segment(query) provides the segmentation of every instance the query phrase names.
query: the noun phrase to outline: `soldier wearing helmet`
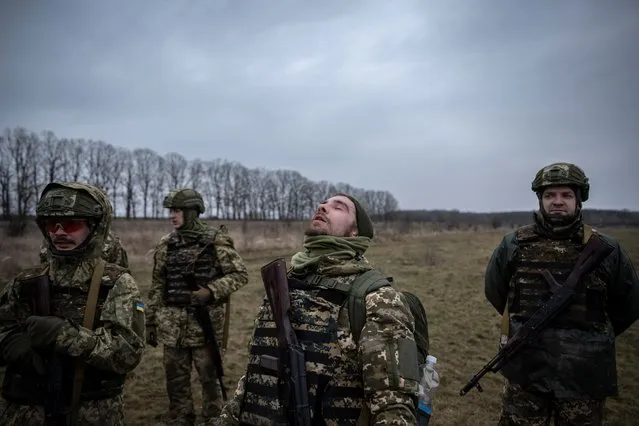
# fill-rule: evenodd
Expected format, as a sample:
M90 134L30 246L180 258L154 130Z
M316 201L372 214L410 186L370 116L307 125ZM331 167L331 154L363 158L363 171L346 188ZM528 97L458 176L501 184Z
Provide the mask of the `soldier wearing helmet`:
M121 243L120 239L114 231L110 230L105 239L102 252L102 258L109 263L113 263L128 269L129 265L128 260L128 255L125 249ZM48 240L45 236L41 244L39 256L41 263L46 264L49 260L50 257L48 245L49 246Z
M551 164L538 171L530 187L539 200L539 209L534 214L534 222L505 236L493 253L485 273L485 296L503 318L501 344L505 343L550 296L549 287L541 274L545 268L561 281L567 277L589 238L602 238L616 248L594 272L585 278L582 289L572 300L571 304L559 314L548 328L542 331L539 339L511 360L501 371L507 380L504 390L500 425L533 425L548 424L553 416L557 425L603 425L605 398L617 395L615 339L639 318L639 279L629 256L616 240L593 229L584 223L582 217L582 203L588 200L590 189L589 181L583 170L576 165L564 162Z
M222 331L229 318L225 315L224 304L228 308L229 298L232 293L248 283L248 272L243 260L235 249L233 240L223 225L214 231L198 217L206 210L201 195L192 188L170 190L162 205L170 210L170 219L174 230L163 237L155 250L152 283L148 294L149 302L147 313L147 342L154 347L161 342L164 347L164 363L169 404L168 420L170 424L194 424L196 418L191 395L191 364L195 364L202 387L202 420L206 423L218 416L222 407L221 390L219 386L212 359L207 349L203 330L193 315L193 305L205 305L215 331L217 343L227 340ZM190 283L194 281L198 290L194 290Z
M109 230L104 242L102 253L102 258L107 262L116 264L128 269L129 268L128 259L128 255L121 243L120 239L112 229ZM44 264L49 261L48 238L44 237L40 247L40 261ZM107 193L105 189L101 187L97 187L107 198Z
M145 323L144 308L136 282L126 269L101 259L103 244L113 219L111 204L103 193L93 186L77 183L50 183L44 189L36 207L36 222L47 242L49 254L45 263L19 274L8 286L5 301L14 314L14 324L4 327L0 333L0 361L7 366L2 391L3 400L0 409L4 425L45 424L45 418L55 424L124 425L123 391L127 375L139 364L144 348ZM48 312L41 310L39 301L48 296L40 292L48 288L50 303L44 307ZM59 359L58 368L53 368L50 362L54 353ZM59 389L49 388L52 383L60 385ZM59 380L51 381L54 374L59 374Z

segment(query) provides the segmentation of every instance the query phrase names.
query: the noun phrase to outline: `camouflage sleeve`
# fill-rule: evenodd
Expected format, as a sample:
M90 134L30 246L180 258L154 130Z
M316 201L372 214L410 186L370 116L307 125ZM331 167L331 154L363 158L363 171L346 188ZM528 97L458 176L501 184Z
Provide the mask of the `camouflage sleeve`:
M225 228L221 228L216 234L214 241L216 250L216 254L222 274L222 276L209 284L209 288L212 292L215 300L222 300L234 292L248 283L248 271L243 260L235 248L233 240L228 233Z
M239 425L240 406L244 393L246 375L243 375L239 380L235 391L233 395L223 408L220 415L216 420L216 425L221 426L226 426Z
M384 287L366 296L366 321L361 333L358 349L358 356L362 371L364 390L371 415L371 424L382 425L416 425L415 412L419 381L417 346L413 336L414 320L407 303L398 291L391 287Z
M608 307L608 314L615 332L617 336L621 334L633 324L639 317L639 279L635 268L630 257L622 247L614 240L615 250L612 255L608 257L607 261L603 268L609 272Z
M513 233L504 236L502 241L493 252L485 270L484 283L485 298L489 301L499 314L503 314L506 304L511 274L511 270L510 265L515 253L516 247Z
M152 274L151 283L147 296L148 300L148 304L146 312L146 319L147 325L152 326L156 325L155 320L156 311L163 305L163 299L162 297L166 281L165 276L165 267L167 252L167 246L164 238L156 248L154 253Z
M121 374L129 373L137 366L141 359L145 345L145 328L144 307L137 284L130 274L123 273L108 294L103 306L100 319L103 324L94 330L90 330L80 326L67 322L58 336L55 344L58 351L77 357L83 357L87 363L98 368Z

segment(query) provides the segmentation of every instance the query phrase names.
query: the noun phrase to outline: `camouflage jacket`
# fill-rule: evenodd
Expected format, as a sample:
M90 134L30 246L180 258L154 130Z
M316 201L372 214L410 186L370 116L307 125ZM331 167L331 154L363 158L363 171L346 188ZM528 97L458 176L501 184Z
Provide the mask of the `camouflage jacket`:
M139 363L145 347L144 337L145 333L144 307L137 284L131 275L123 271L113 283L112 276L105 271L102 280L102 286L110 289L101 308L100 322L104 325L93 330L87 329L72 321L66 322L55 340L56 351L73 356L83 356L87 363L100 369L111 371L120 374L126 374L133 370ZM51 283L63 292L69 288L69 294L75 294L70 290L75 287L86 290L93 274L94 264L90 259L79 264L74 264L72 269L64 266L50 267L48 272ZM21 290L19 284L21 279L43 269L43 266L28 270L18 275L7 287L3 294L1 310L13 312L14 318L25 318L32 314L23 303L19 303Z
M369 424L386 425L417 425L415 414L419 377L416 353L411 364L410 355L405 357L403 348L416 347L414 339L414 319L403 296L393 287L387 286L367 295L365 304L366 310L366 320L359 341L355 341L351 332L347 308L333 305L334 318L337 323L336 338L332 343L322 345L329 351L330 367L306 360L307 375L329 375L329 383L323 388L358 389L363 393L361 398L344 395L336 395L323 402L351 410L364 409L370 417ZM271 383L270 377L255 375L260 361L256 354L264 353L266 346L274 344L268 328L274 326L270 305L265 297L255 321L253 335L250 342L249 366L239 381L233 397L224 408L217 424L222 425L238 425L245 421L251 424L267 424L268 420L255 414L264 408L256 408L248 412L243 412L243 402L252 406L269 405L268 401L258 401L253 393L244 401L250 389L258 389ZM321 312L305 311L304 296L297 290L290 290L292 315L298 316L293 326L296 331L307 332L316 329L313 320L317 316L317 321L326 323L326 311ZM346 284L353 282L359 274L332 277ZM326 305L327 301L319 296L317 306ZM321 390L309 389L309 394L317 395ZM325 419L328 424L333 424L333 420ZM356 418L350 418L349 423L354 422Z
M168 241L172 238L176 238L176 231L163 236L155 251L151 285L148 295L148 305L146 314L147 326L156 327L158 342L172 347L196 347L205 344L203 331L194 316L193 312L186 307L167 306L164 302L164 289L166 285L166 265ZM248 272L243 260L235 248L234 243L224 226L212 233L217 264L216 266L223 275L207 285L216 301L223 300L248 283ZM214 303L207 308L219 342L224 324L224 304ZM191 253L194 257L197 253Z
M126 251L122 245L120 239L113 231L109 231L104 241L104 245L102 253L102 258L107 262L116 264L124 268L129 268L128 256ZM40 248L40 261L44 264L50 260L50 256L48 250L48 243L46 237L42 242Z

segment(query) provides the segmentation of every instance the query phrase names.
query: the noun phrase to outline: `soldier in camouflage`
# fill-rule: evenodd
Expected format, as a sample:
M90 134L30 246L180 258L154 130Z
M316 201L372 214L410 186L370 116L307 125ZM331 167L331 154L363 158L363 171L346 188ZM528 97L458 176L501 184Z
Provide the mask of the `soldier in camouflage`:
M206 210L201 195L193 189L177 189L170 192L163 202L164 207L170 209L170 217L174 230L163 237L155 250L151 289L148 294L149 304L147 312L147 342L154 347L159 343L164 344L164 364L169 405L169 410L165 423L172 425L191 425L195 423L195 415L191 391L191 368L194 363L202 388L202 423L206 424L219 415L223 404L220 388L212 359L205 345L204 332L194 316L194 305L205 305L214 328L218 344L222 343L225 320L224 307L231 294L248 283L248 272L243 260L235 249L233 241L224 225L215 231L197 217ZM192 274L199 290L193 291L186 279L187 274Z
M49 369L47 361L54 352L60 357L62 390L60 395L68 417L73 410L80 425L124 425L123 391L127 375L139 364L144 348L145 321L144 308L136 282L121 266L101 261L100 254L113 219L112 207L103 193L93 186L76 183L50 183L45 187L37 205L36 221L48 244L48 262L21 273L9 284L4 301L14 314L14 325L5 325L0 333L0 363L7 366L2 387L2 401L0 409L3 425L45 425L45 403L52 395L47 389ZM50 283L51 316L36 316L32 308L38 295L30 279L47 275ZM69 410L77 379L82 379L77 409ZM87 300L92 281L96 286L97 294L95 310L87 306ZM92 328L84 328L85 309L95 314ZM83 368L83 376L78 376L78 367Z
M419 379L417 347L414 338L414 319L403 295L391 286L386 286L368 294L365 299L366 321L358 341L354 340L349 323L348 309L343 309L344 297L317 284L328 279L346 286L372 267L364 256L373 238L373 223L356 198L346 194L338 194L321 203L305 235L303 250L292 256L289 277L291 323L305 352L308 395L313 424L340 425L370 424L383 425L416 425L416 400ZM270 306L266 297L257 316L250 345L248 366L236 389L234 396L225 407L218 421L220 425L257 425L288 424L280 391L281 377L261 363L261 355L277 356L277 333Z
M500 425L549 425L552 417L556 425L602 425L604 421L604 406L606 397L617 395L615 339L639 318L639 280L630 258L616 240L589 227L582 221L582 202L588 200L590 187L588 179L581 168L569 163L553 163L539 170L532 183L532 190L538 195L539 209L534 215L534 223L520 228L505 236L493 253L485 272L485 293L488 300L504 318L504 336L511 337L549 296L549 287L539 272L546 268L560 281L567 277L589 237L604 239L615 248L595 272L586 277L584 289L576 295L570 306L561 313L539 338L505 366L501 373L508 379L504 391Z
M104 241L104 246L102 252L102 258L107 262L116 264L128 269L129 268L128 255L121 243L120 238L111 230L110 230ZM48 243L46 237L42 242L40 249L40 261L44 264L49 261Z

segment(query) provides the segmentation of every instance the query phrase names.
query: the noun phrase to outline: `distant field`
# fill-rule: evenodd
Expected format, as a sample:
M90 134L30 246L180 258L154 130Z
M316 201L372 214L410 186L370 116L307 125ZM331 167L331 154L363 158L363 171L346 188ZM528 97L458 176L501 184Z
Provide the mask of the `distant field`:
M491 252L506 230L494 231L435 232L431 225L405 224L379 226L380 239L369 252L368 257L374 265L387 274L394 276L398 285L419 295L427 310L430 330L431 352L437 357L443 384L435 397L435 413L431 425L496 425L500 410L500 396L503 380L500 375L489 374L482 382L484 393L474 391L463 397L458 396L459 388L495 354L499 335L499 317L485 300L483 293L483 272ZM259 277L259 267L277 256L289 257L300 247L304 223L247 222L243 230L239 221L228 225L250 270L250 283L232 297L231 338L226 358L227 386L232 390L243 371L247 357L247 344L263 290ZM163 412L167 403L161 358L161 348L150 348L128 383L126 393L128 425L153 425L155 416ZM639 396L639 325L634 325L618 341L618 371L620 383L620 396L609 401L607 405L609 425L637 424L639 405L636 401ZM115 227L128 251L133 273L145 295L148 290L151 268L148 252L163 233L170 231L169 223L137 221L130 223L116 221ZM28 236L18 240L0 240L0 278L7 277L16 268L36 261L40 237L32 228ZM639 265L639 229L618 229L604 230L620 240L632 257L635 264ZM194 385L196 397L200 393Z

